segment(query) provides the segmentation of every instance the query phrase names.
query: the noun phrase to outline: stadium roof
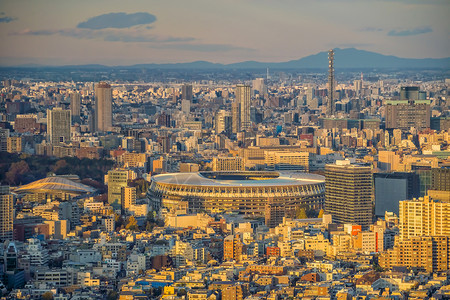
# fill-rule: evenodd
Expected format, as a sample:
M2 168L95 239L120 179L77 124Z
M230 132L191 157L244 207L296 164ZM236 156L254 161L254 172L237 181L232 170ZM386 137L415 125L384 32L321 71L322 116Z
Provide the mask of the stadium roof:
M38 180L20 187L13 192L18 193L26 193L49 192L63 192L77 194L92 193L96 190L89 186L61 177L53 176Z
M253 176L248 176L249 172L245 172L246 176L252 178L247 180L237 179L221 179L207 178L201 174L214 174L215 172L201 172L199 173L171 173L152 176L152 181L165 184L189 185L206 186L242 187L275 186L281 186L304 185L322 183L325 181L325 177L320 175L307 173L291 172L273 172L267 173L271 175L277 173L278 177L269 176L265 177L265 172L253 172ZM238 176L244 172L227 172L230 177L234 174Z

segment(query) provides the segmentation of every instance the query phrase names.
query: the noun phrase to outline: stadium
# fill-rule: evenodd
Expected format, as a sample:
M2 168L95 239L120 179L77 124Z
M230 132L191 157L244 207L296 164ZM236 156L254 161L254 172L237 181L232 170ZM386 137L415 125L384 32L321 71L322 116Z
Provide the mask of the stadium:
M268 206L275 204L283 209L286 216L293 215L298 207L305 206L311 209L321 209L324 203L325 193L324 177L316 174L287 172L252 172L239 171L235 172L209 172L187 173L175 173L156 175L151 178L151 182L147 195L154 210L158 211L163 207L171 211L184 211L188 213L206 212L211 213L235 212L242 214L256 216L264 216Z

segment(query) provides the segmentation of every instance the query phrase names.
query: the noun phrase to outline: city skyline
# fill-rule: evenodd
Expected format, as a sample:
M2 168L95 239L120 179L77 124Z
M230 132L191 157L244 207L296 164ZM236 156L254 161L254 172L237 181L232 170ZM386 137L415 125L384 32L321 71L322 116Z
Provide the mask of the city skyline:
M124 65L143 63L172 63L204 60L220 63L230 63L248 60L256 60L266 62L278 62L296 59L337 47L346 48L353 47L364 50L407 58L436 58L449 57L449 23L446 17L450 10L448 1L355 1L351 0L333 1L290 1L274 2L270 1L222 2L208 3L200 0L152 2L136 0L131 3L96 1L59 2L42 0L31 3L24 1L1 1L0 18L0 35L3 41L1 48L0 65L40 64L45 65L87 64Z

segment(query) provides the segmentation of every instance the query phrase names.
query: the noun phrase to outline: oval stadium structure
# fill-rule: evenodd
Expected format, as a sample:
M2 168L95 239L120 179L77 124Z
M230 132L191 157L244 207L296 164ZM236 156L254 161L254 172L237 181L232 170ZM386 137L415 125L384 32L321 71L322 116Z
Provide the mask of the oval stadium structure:
M247 172L243 171L229 172L218 172L178 173L161 174L153 176L147 194L153 209L159 211L162 207L171 210L183 210L189 213L203 212L214 213L236 212L241 214L257 216L264 216L269 209L282 210L284 216L295 217L296 209L304 205L312 209L321 209L324 203L325 193L325 178L319 175L306 173L290 172Z

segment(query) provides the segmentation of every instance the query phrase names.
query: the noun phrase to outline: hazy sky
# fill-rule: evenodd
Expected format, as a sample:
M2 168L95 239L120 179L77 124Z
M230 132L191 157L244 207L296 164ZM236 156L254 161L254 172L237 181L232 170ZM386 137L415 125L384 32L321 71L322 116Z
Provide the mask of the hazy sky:
M96 63L110 65L122 65L142 63L186 62L198 60L225 63L253 60L275 62L292 60L333 48L345 48L352 47L401 57L416 58L438 58L450 56L450 0L7 0L0 0L0 65L37 64L55 65Z

